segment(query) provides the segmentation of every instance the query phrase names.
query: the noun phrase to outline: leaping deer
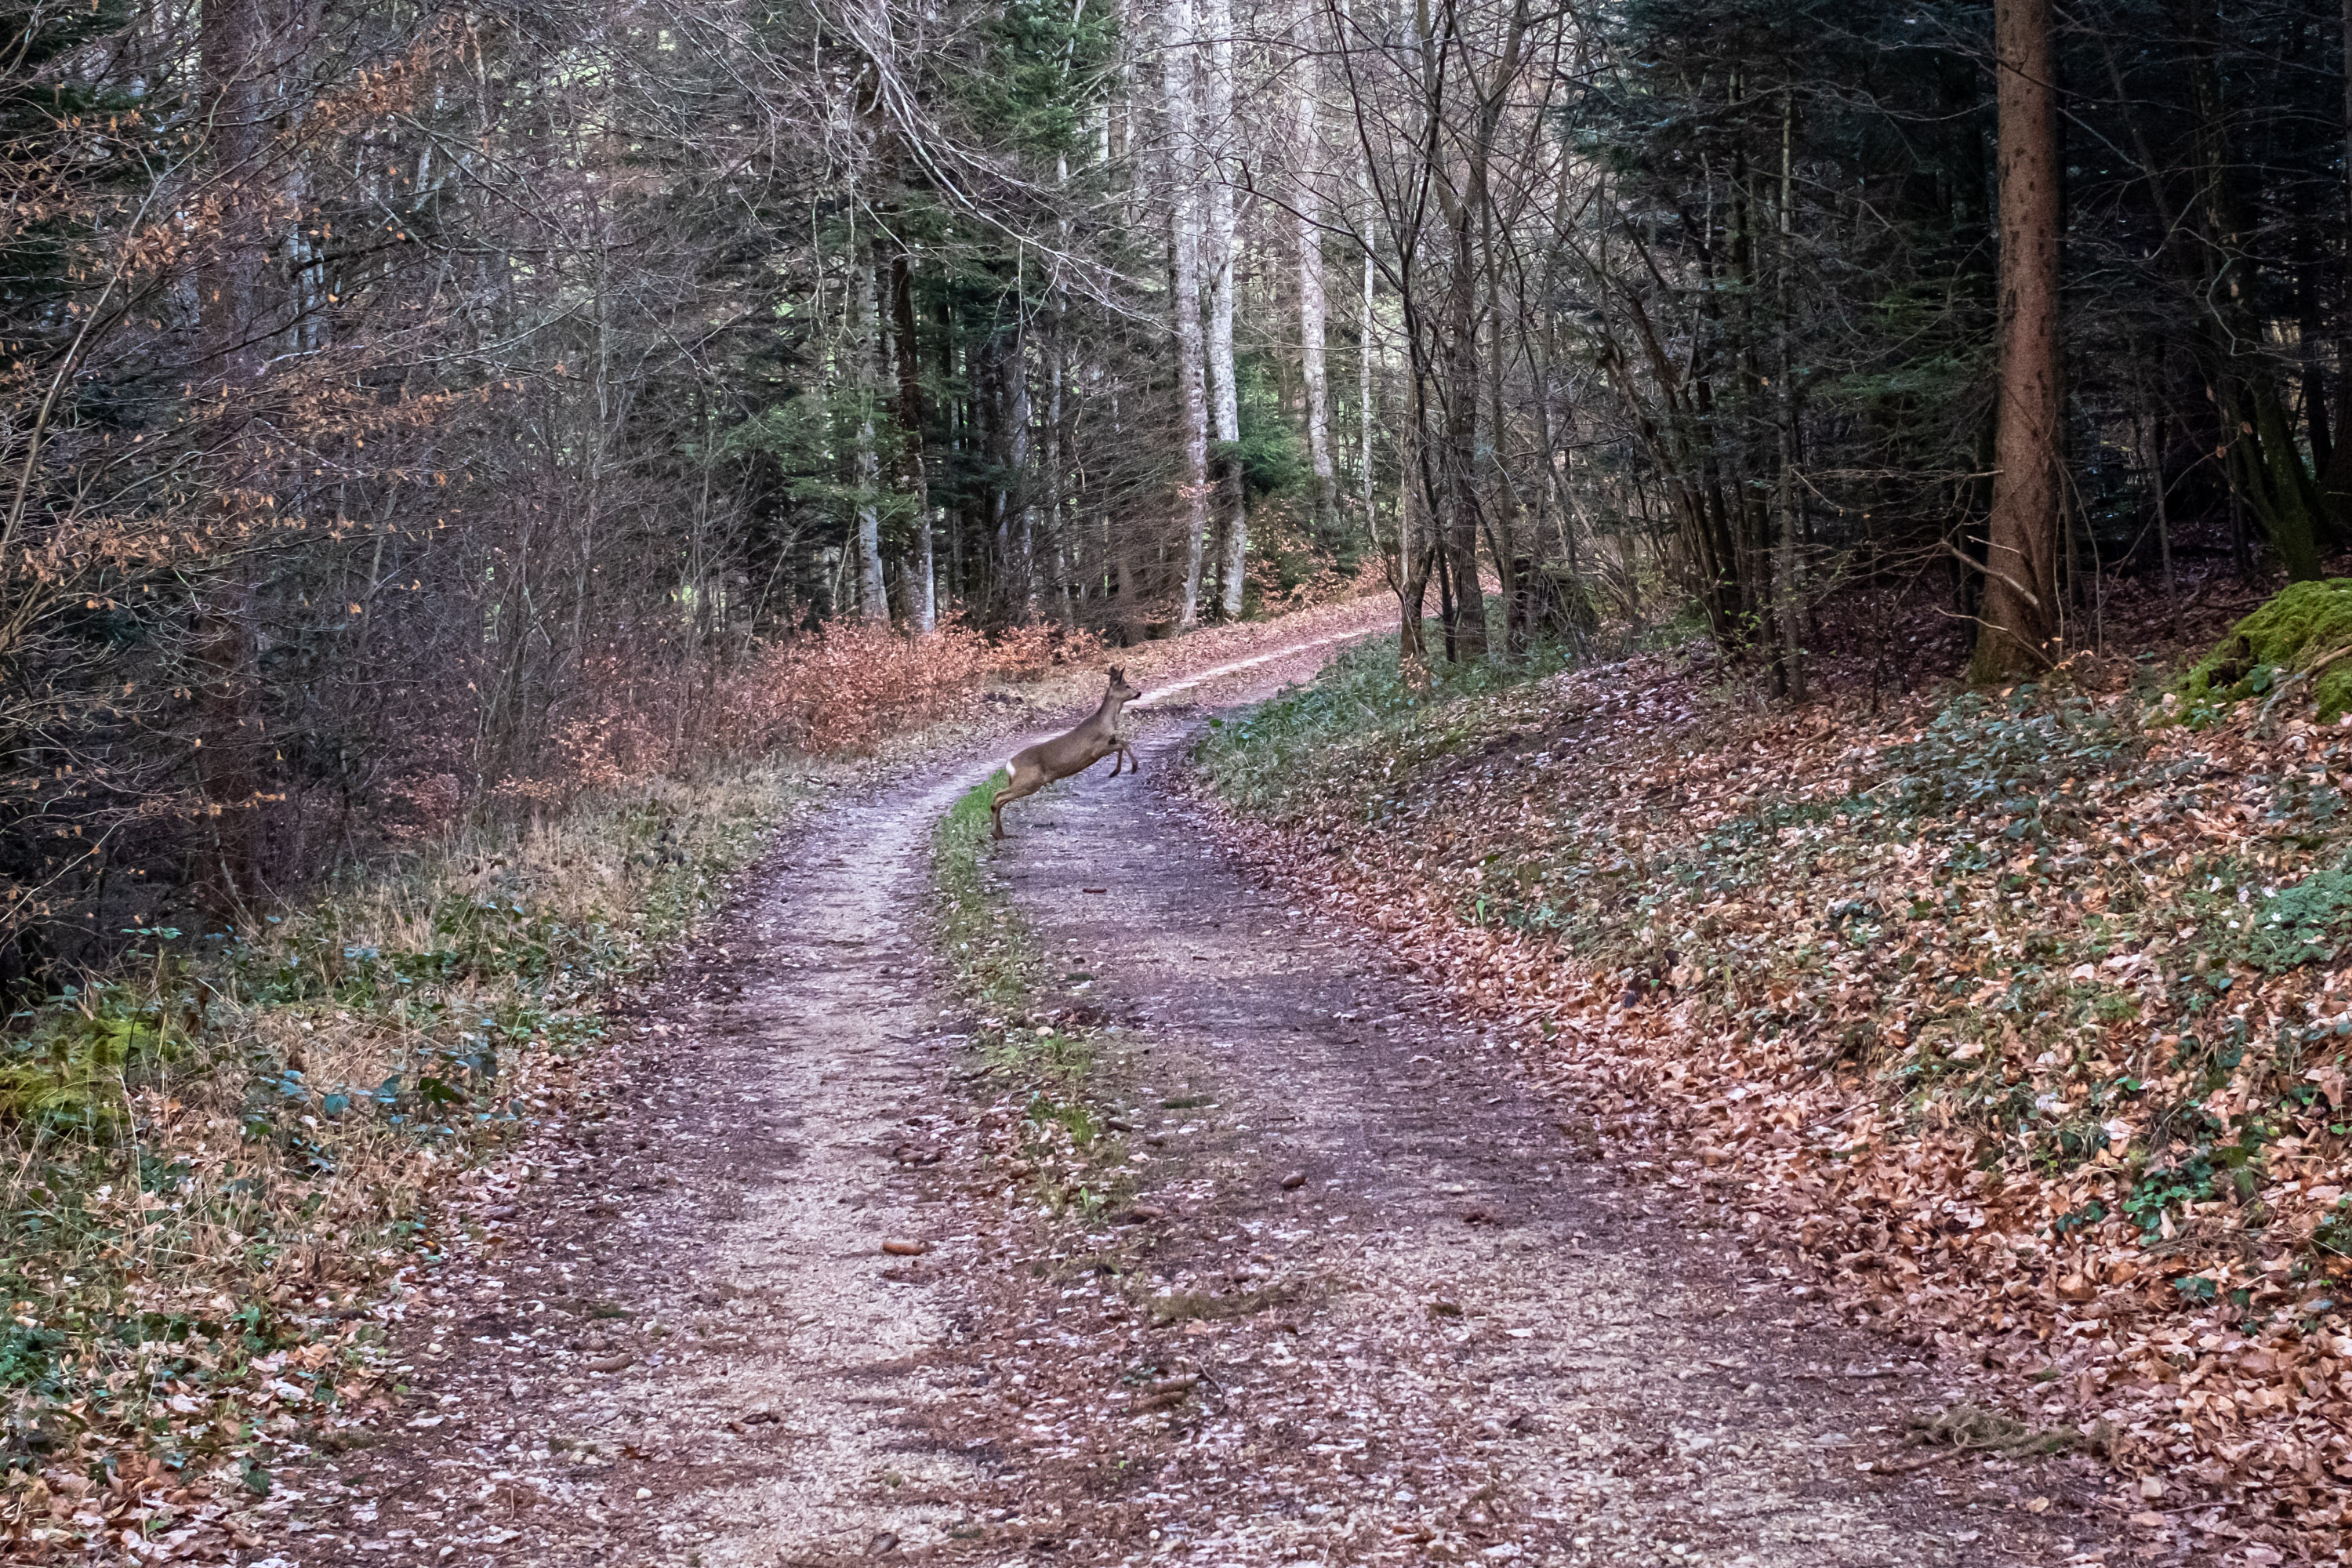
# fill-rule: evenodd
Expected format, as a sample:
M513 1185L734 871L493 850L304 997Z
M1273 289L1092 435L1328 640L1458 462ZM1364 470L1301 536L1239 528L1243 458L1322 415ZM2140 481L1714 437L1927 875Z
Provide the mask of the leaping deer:
M1004 839L1001 813L1007 804L1034 793L1045 784L1081 773L1108 754L1117 753L1113 776L1118 776L1124 763L1129 772L1140 771L1133 752L1116 729L1122 708L1142 693L1126 683L1122 669L1115 666L1108 670L1108 688L1100 704L1092 715L1068 732L1020 751L1008 763L1009 781L991 800L994 839Z

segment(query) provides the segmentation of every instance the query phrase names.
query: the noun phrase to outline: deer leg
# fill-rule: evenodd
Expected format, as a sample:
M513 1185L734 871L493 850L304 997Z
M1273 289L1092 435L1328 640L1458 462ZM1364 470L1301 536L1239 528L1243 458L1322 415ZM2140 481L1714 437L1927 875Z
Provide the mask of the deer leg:
M1015 771L1006 787L993 795L991 805L994 838L1003 839L1006 837L1002 826L1002 811L1006 805L1034 793L1047 781L1042 773L1023 773Z
M1117 748L1118 758L1124 762L1129 773L1139 773L1139 765L1130 746L1125 740L1120 740ZM1114 776L1118 775L1119 769L1118 763L1115 762Z

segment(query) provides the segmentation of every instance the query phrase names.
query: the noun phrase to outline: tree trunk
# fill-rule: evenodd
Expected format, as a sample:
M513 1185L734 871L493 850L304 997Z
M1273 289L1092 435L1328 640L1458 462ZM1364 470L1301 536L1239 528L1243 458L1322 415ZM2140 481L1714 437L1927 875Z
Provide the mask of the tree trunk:
M2339 537L2352 532L2352 309L2338 310L2337 378L2339 416L2330 457L2321 477L2321 487L2330 520ZM2342 10L2342 39L2345 66L2344 96L2345 170L2347 185L2347 214L2352 214L2352 0L2344 0Z
M1446 626L1448 658L1465 661L1483 658L1486 651L1485 605L1478 574L1477 547L1481 516L1477 486L1475 437L1479 399L1477 268L1472 230L1478 202L1464 201L1457 213L1445 327L1444 358L1446 372L1442 461L1448 495L1443 544L1452 587ZM1474 178L1474 189L1483 195L1483 182Z
M2032 673L2046 664L2046 649L2055 633L2055 531L2061 500L2062 394L2059 307L2059 241L2062 199L2057 134L2057 96L2049 0L1996 0L1995 17L2000 194L2000 360L1995 465L1981 624L1969 674L1979 684Z
M1066 357L1064 342L1065 313L1057 299L1050 315L1046 367L1047 382L1046 411L1042 425L1046 503L1044 515L1054 568L1052 582L1054 615L1066 624L1071 616L1069 557L1066 520L1068 500L1066 491Z
M1168 141L1166 189L1171 205L1171 314L1177 357L1179 434L1179 510L1184 523L1186 559L1179 616L1180 627L1196 626L1209 518L1207 405L1203 382L1205 352L1201 309L1201 201L1197 179L1198 161L1193 125L1194 29L1192 0L1170 0L1161 84Z
M1301 369L1305 393L1307 436L1313 479L1313 531L1319 542L1336 538L1336 479L1330 439L1326 353L1328 307L1318 184L1320 175L1319 94L1314 0L1305 0L1297 19L1295 39L1297 49L1295 118Z
M889 618L880 542L881 489L876 414L880 392L882 353L880 315L875 305L883 285L880 267L868 278L860 260L853 256L847 290L850 302L847 353L852 356L854 394L856 400L856 508L858 610L866 622L887 624Z
M1782 661L1790 701L1802 702L1806 694L1801 606L1803 592L1800 534L1801 522L1796 468L1799 412L1791 344L1794 332L1792 281L1795 264L1791 206L1793 195L1793 91L1784 89L1780 177L1778 205L1777 307L1777 424L1779 468L1777 506L1776 576L1777 617L1783 640Z
M1376 260L1367 230L1361 249L1359 304L1358 377L1360 439L1359 447L1361 524L1368 538L1377 538L1374 447L1376 419ZM1369 169L1360 159L1358 172L1359 194L1368 213L1374 206Z
M1400 402L1407 419L1400 443L1402 464L1398 510L1398 588L1400 598L1400 667L1409 684L1425 679L1428 659L1424 627L1426 591L1438 552L1427 502L1433 487L1426 480L1427 443L1423 437L1425 420L1423 395L1416 384Z
M1480 274L1477 237L1490 216L1489 166L1504 110L1518 74L1530 0L1515 0L1503 45L1482 77L1473 74L1478 89L1460 159L1461 183L1457 190L1438 192L1452 235L1451 274L1440 335L1444 375L1444 462L1448 494L1443 542L1451 589L1447 631L1448 657L1466 661L1484 658L1487 648L1485 606L1478 572L1478 542L1481 525L1475 441L1479 405ZM1443 72L1431 68L1457 48L1468 55L1461 15L1449 11L1444 19L1446 37L1429 39L1422 82L1433 129L1443 129Z
M2191 0L2188 12L2191 55L2191 89L2197 122L2196 176L2201 195L2195 212L2203 226L2199 279L2210 308L2200 313L2200 358L2221 423L2226 471L2242 510L2252 510L2292 580L2310 580L2320 576L2319 540L2326 522L2322 486L2306 466L2279 390L2277 371L2254 305L2260 292L2259 261L2249 247L2251 228L2241 195L2242 174L2232 167L2217 64L2220 25L2211 0Z
M1034 407L1032 390L1030 338L1025 327L1016 332L1009 364L1007 418L1013 482L1018 497L1017 526L1007 564L1013 580L1015 619L1024 622L1034 619L1038 610L1036 560L1039 486L1034 459Z
M931 632L938 623L932 509L928 491L928 468L924 446L925 421L912 287L913 258L902 249L893 258L890 284L897 353L898 400L897 418L905 454L906 485L914 505L914 547L907 575L907 614L909 626L918 633Z
M1214 503L1220 548L1220 610L1225 618L1238 618L1242 608L1246 539L1245 496L1237 448L1240 437L1234 355L1236 228L1234 184L1230 177L1234 99L1234 30L1231 0L1206 0L1202 24L1208 34L1202 135L1207 149L1209 228L1210 316L1207 337L1207 370L1218 455L1214 464Z
M258 285L266 265L267 200L260 166L268 144L268 37L257 0L205 0L201 11L200 68L221 216L195 278L209 404L221 426L212 439L226 465L217 493L223 510L219 537L229 542L211 579L196 593L191 653L204 677L195 695L205 732L194 752L195 771L213 841L205 900L221 914L241 915L259 894L259 750L252 701L257 658L254 637L253 590L238 540L249 528L258 480L247 436L247 411L266 352L259 325Z
M1374 434L1376 420L1375 339L1375 258L1368 244L1363 250L1360 285L1359 355L1360 489L1362 524L1369 538L1375 531L1376 493L1375 489Z

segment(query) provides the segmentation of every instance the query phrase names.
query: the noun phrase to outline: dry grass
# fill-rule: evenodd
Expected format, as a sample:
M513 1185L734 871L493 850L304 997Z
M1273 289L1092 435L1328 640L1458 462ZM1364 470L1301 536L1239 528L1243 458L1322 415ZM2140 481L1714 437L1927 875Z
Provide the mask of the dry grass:
M2037 1429L2000 1412L1971 1405L1957 1405L1931 1417L1915 1418L1906 1426L1906 1441L1923 1447L1959 1454L1990 1454L2011 1458L2022 1458L2086 1449L2104 1452L2111 1438L2103 1426L2087 1434L2073 1426Z
M1162 1324L1195 1321L1223 1321L1247 1317L1288 1303L1297 1299L1297 1288L1286 1284L1220 1295L1208 1292L1187 1292L1151 1296L1145 1300L1152 1321Z

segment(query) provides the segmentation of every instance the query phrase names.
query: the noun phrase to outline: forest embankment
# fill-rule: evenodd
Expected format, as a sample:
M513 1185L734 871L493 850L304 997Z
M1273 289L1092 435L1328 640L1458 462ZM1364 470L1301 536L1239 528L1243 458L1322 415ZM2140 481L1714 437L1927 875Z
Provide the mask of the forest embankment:
M1626 1177L1731 1198L1801 1293L1825 1292L1855 1321L1952 1366L1989 1368L2019 1424L2102 1452L2140 1482L2143 1532L2273 1552L2342 1520L2352 1343L2342 1300L2352 1236L2345 1077L2352 1039L2352 890L2344 805L2352 728L2318 722L2309 704L2239 702L2174 723L2150 666L2087 662L2036 686L1759 714L1695 651L1509 682L1487 668L1414 691L1382 649L1363 648L1308 687L1212 734L1199 763L1235 836L1298 886L1377 928L1461 1002L1516 1026L1526 1071L1554 1091L1565 1123Z

